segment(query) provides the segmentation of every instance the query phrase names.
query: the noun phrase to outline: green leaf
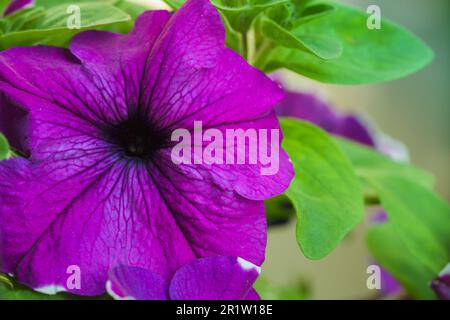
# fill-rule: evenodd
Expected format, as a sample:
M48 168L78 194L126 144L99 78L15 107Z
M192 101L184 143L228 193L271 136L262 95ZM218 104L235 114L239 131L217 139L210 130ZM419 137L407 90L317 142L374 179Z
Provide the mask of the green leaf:
M350 162L327 133L311 124L292 119L282 119L281 124L284 136L283 147L290 155L296 174L286 194L291 200L296 210L297 216L297 240L305 256L311 259L319 259L330 253L353 227L360 222L364 213L363 197L360 183L351 166Z
M232 28L229 22L226 17L222 15L222 20L223 20L226 31L226 46L231 49L238 53L243 55L244 51L243 44L242 38L243 40L243 35Z
M6 138L0 133L0 160L6 159L9 153L9 146Z
M436 272L436 276L449 260L450 244L450 212L449 208L439 197L429 190L411 180L396 176L377 175L373 176L364 177L374 188L378 194L384 209L388 213L389 220L403 238L405 243L416 258L422 261L424 265Z
M325 60L334 59L338 58L342 53L343 48L340 43L332 38L323 36L318 36L302 34L294 34L296 38L304 45L307 50L315 55L320 58Z
M435 181L434 177L428 173L410 164L396 162L386 156L379 153L373 149L358 143L342 138L335 138L336 142L345 153L351 161L358 175L362 177L375 176L379 175L386 176L397 176L407 178L430 189L434 187Z
M324 17L329 14L336 10L334 6L328 3L314 3L314 4L310 6L306 6L301 12L300 17L294 24L297 26L310 22L310 21Z
M370 229L368 235L368 243L369 249L378 262L396 277L414 297L423 298L428 298L432 297L428 284L450 260L450 206L436 194L432 190L433 180L429 175L410 165L397 163L363 146L356 143L337 138L338 143L354 165L357 173L376 193L381 201L381 205L388 215L388 221L386 225L378 226Z
M6 283L0 281L0 300L63 300L64 298L59 295L47 295L33 291L27 288L20 286L13 289Z
M49 8L45 10L45 16L40 24L31 30L21 30L0 35L0 50L4 50L11 47L18 46L27 46L39 44L44 44L58 46L66 46L72 37L76 34L87 29L98 28L119 24L130 20L130 16L119 9L109 4L103 3L73 2L80 7L81 13L81 29L71 29L67 28L67 19L71 15L67 13L67 5L61 5Z
M5 28L3 28L3 33L8 33L21 30L27 29L31 29L37 26L44 19L45 15L45 10L40 7L38 8L28 8L17 11L10 15L6 17L2 20L5 24Z
M388 223L384 223L371 228L368 232L367 237L367 244L370 251L375 260L379 263L394 276L396 280L400 282L407 292L415 299L434 299L435 295L428 285L431 279L435 278L438 275L432 270L423 265L409 249L402 238L398 233L395 227Z
M9 4L10 2L10 0L0 0L0 18L2 17L5 10Z
M139 15L145 11L150 9L149 7L135 3L125 0L120 0L114 4L115 6L116 7L129 14L134 21Z
M81 28L90 28L99 25L104 25L120 21L125 21L130 19L127 14L113 6L108 4L87 2L72 2L70 3L77 6L80 8L81 18ZM46 16L40 27L42 29L58 28L63 27L67 28L67 22L68 18L71 14L67 12L68 4L63 4L46 9Z
M96 1L90 0L34 0L34 5L36 6L40 6L46 8L50 8L61 5L65 5L66 7L70 5L77 5L81 3L102 4L109 4L111 5L116 3L120 0L94 0Z
M333 4L336 10L330 13L323 19L317 19L297 26L290 32L300 34L332 38L341 43L343 51L339 58L324 61L315 55L299 50L291 49L280 46L276 47L259 61L257 66L268 72L281 68L286 68L303 75L322 82L342 84L358 84L382 82L392 80L406 76L417 71L422 68L433 59L433 51L419 39L405 29L386 20L382 20L382 26L380 30L370 30L366 27L368 15L355 9L341 5Z
M299 5L285 4L271 8L259 19L257 26L259 31L266 39L270 39L274 44L289 48L301 50L313 54L322 59L334 59L340 56L342 52L342 47L340 43L334 39L326 36L314 35L296 32L294 26L304 22L310 21L324 16L335 9L331 5L317 4L310 6L302 2L299 9Z
M314 54L317 57L325 60L338 58L342 52L342 47L340 43L332 38L323 36L302 34L296 34L284 28L273 20L267 17L263 17L260 24L262 33L276 44L289 48L297 49Z

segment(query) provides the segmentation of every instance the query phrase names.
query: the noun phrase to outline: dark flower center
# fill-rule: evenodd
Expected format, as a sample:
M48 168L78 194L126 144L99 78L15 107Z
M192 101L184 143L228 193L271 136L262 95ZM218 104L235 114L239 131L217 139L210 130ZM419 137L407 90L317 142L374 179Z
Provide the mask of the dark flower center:
M136 116L131 116L127 119L114 125L107 127L104 131L105 136L119 151L125 158L130 159L143 160L150 159L155 152L165 146L168 137L163 132L159 130L143 117Z

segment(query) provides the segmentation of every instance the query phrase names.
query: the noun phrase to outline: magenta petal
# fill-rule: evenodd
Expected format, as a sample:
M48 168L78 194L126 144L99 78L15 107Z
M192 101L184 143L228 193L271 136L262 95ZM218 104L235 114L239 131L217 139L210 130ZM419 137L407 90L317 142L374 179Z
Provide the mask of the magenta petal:
M154 63L148 64L145 74L145 83L142 100L152 119L171 130L179 128L191 129L195 120L201 120L205 126L216 127L226 123L240 123L258 118L268 113L283 96L282 90L262 72L250 66L244 59L234 52L225 48L225 33L219 13L208 0L189 1L173 15L156 43L150 58Z
M90 76L85 72L77 59L67 50L59 48L38 46L8 49L0 54L0 89L11 103L1 106L1 115L7 117L18 112L14 107L19 105L21 110L28 110L29 116L28 131L27 140L19 142L21 145L26 144L26 149L30 150L34 159L44 160L50 153L60 149L66 137L70 140L70 136L66 132L86 137L99 138L99 128L117 120L127 112L125 104L121 103L119 93L107 93L107 89L98 86L92 82ZM61 137L62 139L49 139L50 136L55 137ZM14 137L11 133L7 138ZM5 129L0 127L1 132Z
M264 130L268 131L268 148L271 149L271 143L270 132L273 130L278 130L279 140L278 139L279 151L279 157L276 157L277 165L273 165L273 168L269 174L262 174L265 167L266 171L271 166L261 164L259 160L257 164L250 164L247 152L245 164L227 164L224 158L224 164L214 164L210 166L202 166L214 172L213 175L220 185L234 190L240 195L248 199L255 200L265 200L283 193L289 186L294 174L293 166L286 152L281 148L282 134L277 117L273 111L266 116L254 121L248 121L244 123L224 125L219 128L225 138L227 129L240 129L245 130L249 129ZM244 146L238 146L242 149L245 145L245 150L241 150L236 147L234 151L235 156L239 151L246 152L249 148L249 143L247 140ZM229 152L234 149L228 146L223 150Z
M160 161L149 166L148 171L168 207L190 245L193 252L198 257L222 255L239 256L258 265L264 261L264 257L266 242L266 222L263 201L252 201L237 194L231 187L227 188L220 176L216 176L215 172L204 166L194 165L190 166L186 165L177 166L171 162L169 149L168 154L163 154L159 157Z
M84 63L88 68L92 68L94 72L101 72L104 67L103 72L120 71L122 67L135 67L140 69L140 77L145 63L153 47L164 27L170 17L169 11L146 11L137 18L133 30L128 34L118 34L113 32L92 30L80 33L73 38L70 45L70 51Z
M8 160L0 163L0 197L2 204L0 208L0 222L2 271L15 274L19 281L37 289L50 286L55 286L81 295L98 295L104 292L107 273L110 268L117 265L137 266L153 270L166 279L180 266L194 258L194 254L173 216L165 206L156 189L149 183L146 173L138 168L120 165L113 159L98 157L98 163L74 166L64 175L60 165L68 163L57 161L44 168L31 164L27 160L19 159ZM81 269L81 288L73 289L67 286L68 275L66 270L73 264Z
M212 257L196 260L180 268L176 273L171 282L169 291L171 299L176 300L242 300L246 298L252 289L253 284L259 275L259 268L242 259L234 257ZM254 297L253 292L250 297Z
M225 45L225 30L218 11L214 7L209 0L190 0L185 3L171 18L161 36L158 40L157 51L163 50L165 53L176 54L181 60L181 64L185 63L197 68L207 68L215 65L219 56Z
M115 268L109 273L108 292L114 297L118 299L128 299L130 298L138 300L168 300L168 292L169 283L161 277L149 271L149 270L136 267L129 267L121 266Z
M32 4L33 2L33 0L12 0L8 7L5 9L4 14L6 16L11 14L18 10L25 8L27 6ZM1 15L1 11L0 13Z
M194 121L202 121L204 126L217 127L223 124L234 124L238 125L265 116L272 110L274 105L282 99L283 93L278 85L265 76L262 72L250 66L242 57L227 49L223 49L216 65L210 68L202 68L192 67L188 64L183 64L175 57L162 62L161 68L165 68L170 77L164 77L155 85L154 94L148 97L146 104L152 106L150 113L152 118L156 119L169 129L185 128L192 129Z
M142 99L145 76L144 72L146 64L154 64L150 59L150 53L170 16L168 11L146 11L136 19L134 28L129 34L123 35L110 32L92 30L81 33L74 37L70 45L71 52L81 60L95 86L105 91L106 98L112 100L111 105L126 109L126 113L136 112L142 103Z

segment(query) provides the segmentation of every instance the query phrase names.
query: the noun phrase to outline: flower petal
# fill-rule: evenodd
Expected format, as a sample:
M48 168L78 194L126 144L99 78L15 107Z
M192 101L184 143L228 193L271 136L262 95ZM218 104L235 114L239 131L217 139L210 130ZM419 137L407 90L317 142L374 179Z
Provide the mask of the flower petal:
M107 285L108 291L111 295L117 299L155 300L168 300L168 292L169 282L156 274L146 269L134 267L119 266L121 267L114 268L109 274L109 281Z
M242 259L234 257L211 257L202 259L196 260L180 268L176 273L171 282L170 289L170 297L174 300L243 300L250 294L250 298L255 296L251 293L252 285L259 275L259 268Z
M235 156L240 153L245 154L246 159L244 164L238 164L236 160L234 164L226 164L226 159L224 159L224 164L219 165L215 164L210 166L205 167L214 172L214 176L221 179L216 179L217 183L235 190L240 195L248 199L255 200L265 200L283 193L289 186L291 181L294 176L294 170L288 154L281 148L282 134L277 117L273 111L266 116L262 118L244 123L229 125L218 127L222 132L223 137L226 137L227 130L243 130L254 129L257 133L258 146L250 146L249 140L245 140L245 144L233 143L232 147L229 140L223 153L232 153L230 157ZM267 132L267 151L271 157L270 164L261 164L262 156L260 153L262 150L260 143L266 137L260 133L263 129ZM278 150L271 151L273 145L272 136L273 129L278 133ZM257 154L258 164L252 164L249 158L251 153Z
M60 132L76 133L81 136L99 139L101 127L123 118L127 108L122 102L118 101L120 93L107 92L105 88L99 87L91 81L90 75L86 73L79 61L65 49L41 46L13 48L0 53L0 90L8 99L7 104L0 104L0 114L7 119L17 113L21 114L26 110L29 114L28 119L29 123L20 127L28 127L28 136L15 144L31 151L34 159L41 159L49 154L50 150L54 151L59 148L65 139L52 139L48 137L59 137ZM17 133L8 135L7 138L18 136L24 135ZM6 131L2 121L0 131ZM122 103L121 107L117 106Z
M164 203L155 187L148 183L148 175L142 168L125 164L114 158L107 157L102 160L99 156L98 163L73 166L65 161L55 161L44 166L31 163L26 159L15 158L0 163L0 222L1 271L14 274L19 281L36 289L52 286L60 288L82 295L98 295L104 293L108 270L119 265L135 266L153 270L164 279L168 279L179 267L195 257L177 222ZM73 288L68 285L68 268L73 265L79 267L81 274L81 288ZM60 164L65 164L71 170L63 171Z
M278 120L274 112L272 112L262 118L237 124L224 124L213 128L205 127L200 131L198 126L190 133L191 141L187 142L192 151L189 165L184 163L179 166L189 166L190 170L202 172L204 179L216 185L220 189L235 190L239 195L252 200L264 200L279 195L287 189L294 175L294 171L288 155L281 147L282 135ZM214 129L218 136L212 139L220 139L214 142L214 149L218 155L217 159L212 159L206 151L210 147L211 139L206 137L209 129ZM202 140L201 145L193 137L202 133ZM263 155L270 156L268 163L262 162ZM201 152L200 157L195 151L196 146L201 146ZM243 161L239 162L238 155L243 155ZM261 142L266 142L266 148L262 147ZM246 134L253 137L251 140L246 138ZM183 141L180 145L185 146L187 141ZM200 160L201 164L196 164L196 160ZM234 134L240 138L235 139ZM216 160L220 159L221 163Z
M123 99L122 103L126 105L128 113L135 111L140 107L143 88L144 69L147 64L154 62L150 60L150 52L168 20L170 16L169 11L146 11L137 18L134 28L130 33L125 35L104 31L93 30L80 33L71 40L70 49L73 54L82 61L83 65L88 71L97 87L102 88L116 95L118 93L123 94Z
M240 256L247 260L260 265L264 260L266 241L266 221L264 211L264 205L262 201L249 200L239 195L232 189L225 188L215 182L214 172L206 169L202 166L195 167L187 166L177 166L170 160L170 154L161 154L158 161L148 167L148 172L157 188L166 205L177 222L196 257L203 257L219 255L227 255Z
M260 71L250 66L244 59L234 52L225 48L225 31L218 12L208 0L198 0L196 1L187 1L185 5L173 15L155 45L150 57L150 62L147 66L142 101L143 108L145 108L153 122L165 128L172 130L179 128L191 129L195 120L201 120L204 124L212 127L227 123L237 123L255 119L267 114L282 97L283 93L279 86Z

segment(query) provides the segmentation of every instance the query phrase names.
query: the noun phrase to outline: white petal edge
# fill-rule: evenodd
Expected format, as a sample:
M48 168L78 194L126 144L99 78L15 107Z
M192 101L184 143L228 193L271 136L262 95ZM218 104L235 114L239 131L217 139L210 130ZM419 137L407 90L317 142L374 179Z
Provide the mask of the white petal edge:
M249 270L255 269L258 273L259 275L261 272L261 267L258 266L242 258L238 257L237 260L237 261L242 268L242 269L246 271L251 271Z
M108 294L116 300L136 300L136 299L130 296L128 296L122 297L116 294L112 288L112 284L110 280L109 279L106 283L106 290Z
M33 290L38 292L49 295L55 295L61 292L67 292L66 288L63 287L59 285L48 285L33 289Z

